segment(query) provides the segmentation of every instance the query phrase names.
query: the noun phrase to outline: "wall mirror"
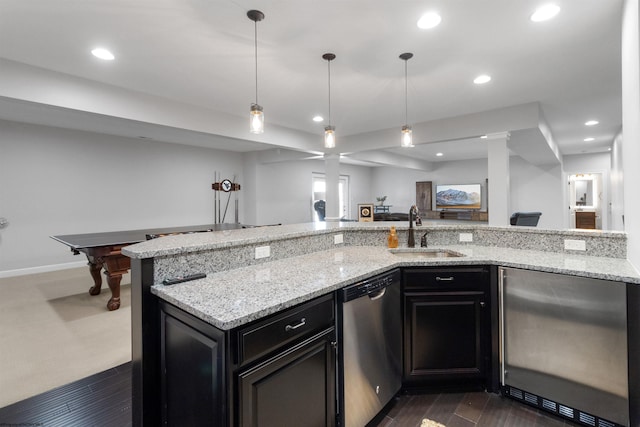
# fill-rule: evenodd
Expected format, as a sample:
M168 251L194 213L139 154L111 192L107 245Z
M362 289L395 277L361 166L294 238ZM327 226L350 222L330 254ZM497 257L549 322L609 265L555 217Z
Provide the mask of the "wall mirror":
M590 178L576 178L574 188L575 196L575 206L584 207L594 207L594 197L593 193L594 189L594 182L593 178L589 177Z

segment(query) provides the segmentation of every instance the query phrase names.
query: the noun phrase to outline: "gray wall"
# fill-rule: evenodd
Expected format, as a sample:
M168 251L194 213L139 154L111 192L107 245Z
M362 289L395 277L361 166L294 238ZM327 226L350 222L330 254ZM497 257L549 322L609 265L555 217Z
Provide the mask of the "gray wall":
M323 160L305 160L303 161L282 162L257 165L256 193L257 225L278 223L288 224L312 221L312 172L325 173L325 165ZM349 218L357 218L357 204L371 201L371 167L366 167L340 164L340 174L349 176L350 184L350 211Z
M211 187L216 169L225 177L242 176L242 159L240 154L203 148L125 138L47 127L0 121L0 216L6 217L11 224L0 232L0 274L12 270L45 266L49 269L58 264L83 261L80 256L73 256L68 248L48 237L54 235L172 226L207 224L213 223L213 191Z
M547 166L536 166L528 163L521 158L513 155L510 159L510 173L511 177L510 198L511 212L519 212L536 211L543 212L538 224L539 228L558 229L565 228L565 204L563 198L564 183L561 165Z

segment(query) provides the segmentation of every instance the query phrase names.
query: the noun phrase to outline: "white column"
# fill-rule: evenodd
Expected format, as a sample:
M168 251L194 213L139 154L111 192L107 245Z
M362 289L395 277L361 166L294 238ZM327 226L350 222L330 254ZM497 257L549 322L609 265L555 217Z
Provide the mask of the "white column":
M509 152L507 145L510 136L508 132L502 132L488 135L488 191L487 198L489 225L494 226L508 226L510 215L510 187L509 183L510 179L509 168Z
M326 194L325 217L325 221L337 221L340 219L339 204L339 154L325 154L324 158L325 160L325 172Z
M243 163L243 182L240 182L241 186L240 209L240 222L244 224L257 225L261 224L258 218L257 199L258 190L257 168L258 170L257 152L252 152L248 153L243 153L242 157Z
M627 245L627 258L636 269L640 272L640 200L637 196L637 190L640 179L640 169L637 162L640 158L640 52L640 9L638 0L626 0L624 4L622 27L622 120L623 127L622 136L622 148L623 156L622 160L624 195L624 216L625 230L628 236Z

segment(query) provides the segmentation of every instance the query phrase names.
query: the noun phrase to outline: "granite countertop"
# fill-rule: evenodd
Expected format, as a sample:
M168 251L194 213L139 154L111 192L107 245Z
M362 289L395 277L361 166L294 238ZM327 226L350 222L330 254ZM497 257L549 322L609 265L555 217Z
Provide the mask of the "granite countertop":
M150 240L123 248L122 253L128 257L140 259L208 250L224 248L249 244L259 244L265 242L270 242L280 239L286 239L333 232L343 227L342 223L319 222L321 223L306 223L287 225L256 227L232 230L226 230L213 233L204 233L184 235L168 236L158 239Z
M394 255L386 247L372 246L347 246L236 269L210 274L206 278L169 286L158 284L151 288L152 293L222 330L228 330L330 292L395 267L454 265L496 265L640 284L640 276L627 260L623 259L468 245L453 245L437 247L462 253L464 257L438 258L427 258Z
M250 244L257 244L293 238L346 231L356 231L360 230L373 231L388 231L392 225L399 231L405 230L409 227L407 221L377 222L320 222L258 227L220 231L213 233L199 233L183 235L167 236L160 239L153 239L123 248L122 253L127 256L136 259L140 259L217 249ZM593 230L552 230L529 227L520 227L516 230L512 227L498 227L466 222L449 222L424 220L422 227L415 227L419 231L436 231L440 230L469 231L477 230L496 231L516 231L521 234L530 235L551 233L576 238L596 235L602 238L619 238L624 232Z

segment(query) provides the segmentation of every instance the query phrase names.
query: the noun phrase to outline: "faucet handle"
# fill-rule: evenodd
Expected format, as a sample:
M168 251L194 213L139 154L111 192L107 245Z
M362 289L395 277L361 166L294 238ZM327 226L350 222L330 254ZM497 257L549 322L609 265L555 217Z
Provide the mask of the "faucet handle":
M422 235L421 239L420 246L426 248L427 246L427 232L426 232Z

